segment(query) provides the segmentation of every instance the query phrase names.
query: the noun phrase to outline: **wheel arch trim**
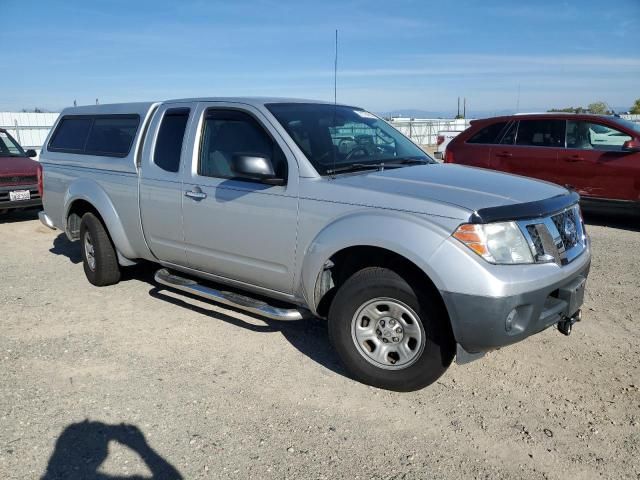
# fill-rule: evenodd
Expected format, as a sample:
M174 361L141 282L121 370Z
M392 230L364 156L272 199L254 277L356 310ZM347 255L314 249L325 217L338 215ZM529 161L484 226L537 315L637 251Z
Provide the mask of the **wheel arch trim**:
M426 218L413 214L394 212L364 212L352 214L339 218L322 229L304 251L300 287L301 293L310 309L315 313L320 300L316 295L316 286L325 268L325 264L338 253L346 249L356 247L372 247L382 249L402 257L413 264L426 275L439 290L442 284L439 274L429 265L429 259L439 246L449 235L444 228L435 225ZM384 222L384 228L371 228Z
M65 195L64 204L64 218L65 232L70 239L74 239L68 229L68 222L69 216L75 202L80 200L86 202L94 208L100 216L108 233L111 238L118 253L127 258L136 258L137 255L125 232L122 221L119 216L116 209L108 195L98 183L90 179L84 178L80 178L73 182L69 187Z

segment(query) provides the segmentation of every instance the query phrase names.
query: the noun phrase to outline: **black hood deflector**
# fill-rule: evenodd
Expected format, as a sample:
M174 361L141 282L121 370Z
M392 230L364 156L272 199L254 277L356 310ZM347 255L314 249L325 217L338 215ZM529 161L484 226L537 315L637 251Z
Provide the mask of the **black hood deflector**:
M568 208L579 202L580 197L578 193L574 191L569 191L565 194L538 201L501 206L491 207L480 209L473 213L470 218L470 223L481 224L503 221L509 221L529 219L543 218Z

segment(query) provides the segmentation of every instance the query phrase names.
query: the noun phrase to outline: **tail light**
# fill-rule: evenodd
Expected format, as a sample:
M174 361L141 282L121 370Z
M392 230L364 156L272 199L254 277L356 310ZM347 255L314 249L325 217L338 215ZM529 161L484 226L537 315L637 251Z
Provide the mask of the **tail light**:
M438 135L437 138L437 145L441 145L445 141L445 137L442 135Z
M42 200L43 198L44 193L43 174L43 168L40 162L37 166L37 184L38 192L41 198Z
M446 149L445 152L444 159L444 163L455 163L453 151L450 149Z

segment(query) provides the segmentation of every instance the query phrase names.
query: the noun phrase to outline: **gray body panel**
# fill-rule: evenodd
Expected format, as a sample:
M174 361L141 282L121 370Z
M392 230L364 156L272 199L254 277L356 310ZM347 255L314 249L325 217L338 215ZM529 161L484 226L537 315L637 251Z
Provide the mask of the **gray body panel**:
M549 292L587 272L590 259L589 247L571 264L562 267L555 264L491 265L450 236L479 209L534 202L567 193L557 185L459 165L428 165L342 175L332 178L321 176L264 105L273 102L296 102L301 100L204 98L145 103L73 108L63 111L60 118L70 114L138 113L142 121L131 152L125 159L49 152L45 143L41 156L45 177L44 207L48 218L59 228L65 229L69 208L77 199L91 203L102 216L124 265L126 260L145 259L197 276L302 305L315 313L319 299L315 297L316 283L326 261L339 250L355 246L376 246L402 255L427 274L444 298L458 343L469 351L488 349L519 340L539 327L535 320L518 338L497 331L495 315L504 315L504 309L524 301L531 305L532 318L542 311ZM248 112L263 126L284 152L288 163L287 185L278 186L198 175L197 166L203 118L209 108L233 108ZM160 121L166 109L177 106L191 109L178 173L167 172L154 165L153 153ZM185 193L199 189L205 196L201 198L185 197ZM472 308L477 298L478 312Z

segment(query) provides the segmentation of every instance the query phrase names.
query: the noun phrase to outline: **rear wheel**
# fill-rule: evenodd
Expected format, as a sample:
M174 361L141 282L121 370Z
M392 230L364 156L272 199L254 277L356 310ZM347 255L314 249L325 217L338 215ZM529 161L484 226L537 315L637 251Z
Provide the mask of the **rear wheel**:
M92 213L85 213L82 218L80 226L80 238L83 263L85 274L90 283L97 286L105 286L117 283L120 279L120 267L118 263L116 251L104 226L98 217Z
M434 382L445 372L453 359L455 346L446 315L438 301L431 294L417 291L402 277L388 268L371 267L356 272L338 290L329 310L329 331L331 340L346 368L355 379L376 387L399 391L413 391L424 387Z

